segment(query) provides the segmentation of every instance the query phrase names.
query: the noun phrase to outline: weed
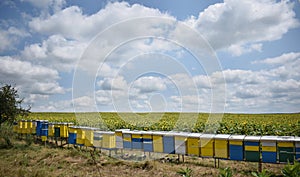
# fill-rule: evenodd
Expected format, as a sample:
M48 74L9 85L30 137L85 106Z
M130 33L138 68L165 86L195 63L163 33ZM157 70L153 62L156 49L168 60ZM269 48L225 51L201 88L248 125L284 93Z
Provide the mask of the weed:
M272 175L270 174L269 173L267 170L263 170L262 172L254 172L250 173L253 175L251 176L258 177L269 177Z
M290 164L288 161L288 164L284 166L284 167L281 172L284 175L282 176L289 177L299 177L300 175L300 163L296 161L294 161L294 164Z
M191 177L192 173L192 169L191 169L188 167L184 168L186 169L180 168L178 172L177 170L177 174L179 174L183 176L184 177Z
M231 168L228 167L224 169L220 169L219 176L220 177L232 177L233 175Z

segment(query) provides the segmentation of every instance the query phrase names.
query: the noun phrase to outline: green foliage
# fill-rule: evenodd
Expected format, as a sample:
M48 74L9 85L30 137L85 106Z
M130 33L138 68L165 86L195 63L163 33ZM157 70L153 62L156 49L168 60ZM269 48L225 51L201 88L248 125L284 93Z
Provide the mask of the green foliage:
M30 113L27 119L36 120L48 120L51 122L72 122L78 125L96 127L105 130L112 130L124 128L134 130L142 130L146 131L151 130L168 131L170 130L192 132L214 132L216 128L216 133L221 134L232 134L255 135L295 136L300 136L300 113L282 114L230 114L228 113L224 114L222 120L218 122L207 124L209 114L205 113L147 113L142 113L138 114L134 113L113 113L109 112L93 113L54 113Z
M255 177L271 177L271 174L267 173L269 172L265 170L262 170L262 172L252 172L251 174Z
M11 138L14 137L14 132L13 134L11 125L9 125L5 123L1 126L0 133L0 148L9 148L13 147L13 142L12 144Z
M191 169L188 167L184 168L186 169L180 168L178 172L177 170L177 174L179 174L183 176L184 177L191 177L192 175L192 169Z
M219 177L232 177L233 175L232 171L230 167L228 167L224 169L220 169L219 173Z
M4 123L5 122L12 124L18 116L22 116L27 115L28 111L29 113L30 108L26 109L22 108L21 103L22 105L23 99L19 99L19 96L16 89L10 85L5 85L0 88L0 125Z
M299 177L300 175L300 163L296 161L294 161L294 164L290 164L289 162L286 166L285 164L284 168L280 171L282 172L283 176L288 177Z

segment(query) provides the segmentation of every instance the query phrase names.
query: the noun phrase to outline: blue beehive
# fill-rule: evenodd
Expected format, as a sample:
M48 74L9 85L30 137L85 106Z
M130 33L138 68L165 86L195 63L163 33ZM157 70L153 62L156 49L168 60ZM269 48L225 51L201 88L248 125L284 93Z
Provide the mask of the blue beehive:
M140 150L143 149L143 142L142 133L139 131L133 131L131 132L132 140L132 149L136 149Z
M41 123L41 130L40 130L42 141L46 141L48 136L48 121L46 120L42 122Z
M127 130L123 131L123 145L124 149L131 149L132 147L132 141L131 132L129 131L125 131Z
M166 132L163 137L163 152L169 154L175 154L175 146L174 133L168 132Z
M262 136L260 140L261 142L262 161L262 162L271 163L276 163L277 161L277 149L276 145L277 137L275 136Z
M42 122L44 121L40 120L36 120L36 134L37 136L41 136Z
M76 127L74 126L70 126L68 130L69 131L68 136L68 143L71 144L76 144L76 140L77 136Z
M143 140L143 148L145 152L153 152L153 141L152 132L148 131L144 131L142 132Z
M229 154L230 160L235 160L242 161L244 158L244 154L243 141L245 137L245 135L231 135L229 138Z

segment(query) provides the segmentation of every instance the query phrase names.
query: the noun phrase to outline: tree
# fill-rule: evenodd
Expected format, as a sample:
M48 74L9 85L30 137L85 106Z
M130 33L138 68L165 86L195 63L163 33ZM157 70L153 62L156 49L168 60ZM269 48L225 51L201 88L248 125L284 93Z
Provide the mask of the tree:
M20 99L16 89L13 86L9 85L5 85L0 88L0 126L5 122L12 124L15 121L18 116L26 116L30 111L30 107L26 109L22 108L22 105L23 99Z

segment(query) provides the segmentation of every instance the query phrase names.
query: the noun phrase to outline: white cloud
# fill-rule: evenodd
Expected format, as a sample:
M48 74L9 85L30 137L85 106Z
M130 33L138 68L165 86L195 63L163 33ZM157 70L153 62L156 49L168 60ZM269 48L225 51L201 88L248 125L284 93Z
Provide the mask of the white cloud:
M0 57L0 66L1 64L0 73L0 79L3 83L12 84L16 84L22 93L27 94L37 94L46 95L59 94L64 93L64 89L56 82L59 78L58 72L55 70L47 68L43 66L33 65L30 63L25 61L21 61L17 59L7 56L3 56L5 57Z
M26 31L19 29L18 29L14 27L10 27L7 29L0 29L0 42L1 40L0 47L0 52L5 51L12 50L16 49L15 45L18 44L18 43L22 38L30 36Z
M297 60L300 60L300 53L296 53L293 52L289 53L285 53L280 56L272 58L268 58L260 61L256 61L252 63L256 64L254 63L260 63L274 65L284 65L288 64Z
M299 26L299 22L295 19L296 15L293 9L293 3L286 1L282 1L268 0L264 1L256 0L225 0L224 2L212 5L200 13L198 17L192 17L185 22L195 28L208 39L213 48L218 49L227 49L235 55L240 55L245 52L249 52L252 50L261 50L261 45L250 45L253 43L278 40L289 30L298 26Z
M97 82L97 85L103 89L104 90L126 90L128 87L127 83L123 76L117 76L114 78L104 78L104 79Z
M68 40L63 37L59 35L54 35L45 40L41 43L37 43L26 46L22 53L23 58L29 61L56 69L60 71L69 71L73 69L77 61L80 57L87 45L86 43L73 40Z
M138 89L139 93L147 93L151 92L162 91L166 89L167 88L165 82L165 80L159 77L147 76L143 77L141 77L137 79L137 80L132 83L131 87Z
M66 8L59 12L58 12L51 16L46 18L42 17L33 18L29 23L29 27L33 30L40 33L50 35L56 34L60 34L65 37L73 39L82 40L89 40L97 34L113 24L121 21L126 19L139 17L144 16L168 16L163 14L158 10L145 7L141 5L135 4L131 6L125 2L117 2L115 3L109 3L106 7L95 14L89 16L83 14L81 9L77 6L73 6ZM139 26L138 30L143 30L143 28ZM125 33L132 32L124 30ZM76 19L76 23L73 23L74 19Z

